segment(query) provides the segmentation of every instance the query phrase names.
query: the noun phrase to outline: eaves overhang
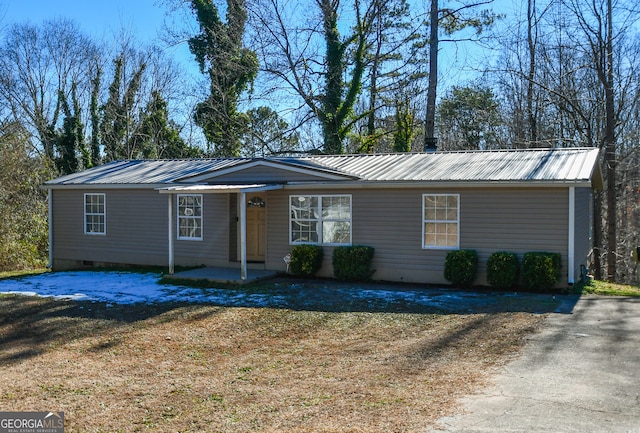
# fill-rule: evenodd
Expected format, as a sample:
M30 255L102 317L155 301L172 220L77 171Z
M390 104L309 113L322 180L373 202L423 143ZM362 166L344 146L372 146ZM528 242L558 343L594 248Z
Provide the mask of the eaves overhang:
M231 185L195 185L173 186L156 188L157 191L162 194L181 194L196 193L200 194L233 193L246 193L266 191L281 189L283 188L283 184L253 184L239 185L235 184Z
M127 183L128 184L120 183L63 183L49 184L45 183L39 187L44 190L98 190L102 189L107 190L112 190L155 189L169 186L166 184L162 184L154 183L156 184L137 183L133 184Z
M359 179L354 175L342 172L327 167L319 166L302 165L262 159L258 159L238 164L233 166L215 170L211 170L206 172L195 175L187 176L176 179L177 182L200 183L208 181L212 181L219 177L260 166L274 168L290 172L315 176L322 179L339 181L340 180L345 180Z
M332 182L291 182L284 185L284 189L385 189L404 189L427 188L492 188L538 188L542 187L555 188L566 188L573 187L594 188L590 180L560 181L528 181L524 182L520 180L516 181L453 181L439 180L437 181L354 181Z

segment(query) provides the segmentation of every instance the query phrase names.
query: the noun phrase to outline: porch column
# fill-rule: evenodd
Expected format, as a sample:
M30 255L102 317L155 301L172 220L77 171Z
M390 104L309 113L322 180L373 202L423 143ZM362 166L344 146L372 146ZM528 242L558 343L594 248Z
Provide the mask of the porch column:
M240 193L240 245L241 267L241 280L245 280L247 276L247 256L246 221L246 194L243 190Z
M48 191L48 228L49 258L49 262L46 268L53 268L54 254L53 250L54 246L53 244L54 240L53 233L53 193L51 187Z
M173 213L174 205L173 207L174 198L173 200L174 194L170 193L166 195L168 195L168 250L169 270L169 274L172 275L174 274L174 236L173 229L174 223Z
M569 190L568 217L569 221L568 234L568 255L567 259L568 277L568 283L573 286L575 279L575 187L570 187Z

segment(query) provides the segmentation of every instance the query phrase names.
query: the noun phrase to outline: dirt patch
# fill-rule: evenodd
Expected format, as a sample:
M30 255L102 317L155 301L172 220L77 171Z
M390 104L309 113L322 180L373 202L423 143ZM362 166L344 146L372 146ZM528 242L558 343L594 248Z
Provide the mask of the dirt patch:
M492 368L509 360L544 319L544 315L519 312L452 314L421 312L314 311L270 308L238 308L204 305L168 304L110 306L98 303L84 303L15 296L2 296L0 326L0 410L22 411L45 410L64 410L67 432L205 431L368 432L422 431L455 408L456 399L483 385Z

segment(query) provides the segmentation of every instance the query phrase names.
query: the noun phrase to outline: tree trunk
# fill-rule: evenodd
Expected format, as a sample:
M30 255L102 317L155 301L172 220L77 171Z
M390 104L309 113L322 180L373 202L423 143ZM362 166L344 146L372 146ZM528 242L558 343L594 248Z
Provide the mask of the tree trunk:
M605 154L604 159L607 172L607 242L608 246L607 257L607 280L611 281L615 281L616 277L617 239L617 211L616 169L617 161L615 135L615 112L613 58L613 43L612 0L607 0L607 38L605 47L606 51L606 66L605 99L606 120L605 133Z
M439 26L438 7L438 0L431 0L430 17L429 61L429 75L425 127L424 151L432 151L436 149L437 140L435 136L435 116L437 89L438 57L438 30Z
M534 33L536 24L535 12L536 14L535 0L528 0L527 23L527 41L529 56L528 83L527 90L527 115L529 127L529 145L537 146L538 137L537 134L537 117L534 111L534 87L536 59L536 41L534 37Z

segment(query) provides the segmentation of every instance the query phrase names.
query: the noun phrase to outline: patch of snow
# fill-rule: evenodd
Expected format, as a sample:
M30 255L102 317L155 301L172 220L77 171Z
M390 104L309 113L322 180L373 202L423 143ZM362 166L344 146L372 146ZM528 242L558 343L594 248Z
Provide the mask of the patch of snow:
M108 306L123 304L176 302L204 303L229 306L286 308L338 308L342 306L357 308L361 305L366 305L370 308L409 305L455 311L471 311L470 307L480 307L498 302L501 297L511 297L513 294L497 295L488 293L408 288L390 289L383 287L373 289L369 286L333 286L318 290L312 289L306 290L303 284L278 284L271 293L257 293L241 288L235 289L198 288L158 284L161 274L108 271L69 271L48 273L20 278L0 280L0 294L15 294L46 297L65 300L104 302Z
M160 274L105 271L81 271L77 272L55 272L14 279L0 280L0 294L16 294L30 296L52 297L56 299L67 300L104 302L108 304L122 304L176 302L209 303L231 305L256 306L280 306L286 304L286 300L281 296L272 296L246 293L240 290L220 289L204 289L181 286L162 285L157 282L161 279Z

